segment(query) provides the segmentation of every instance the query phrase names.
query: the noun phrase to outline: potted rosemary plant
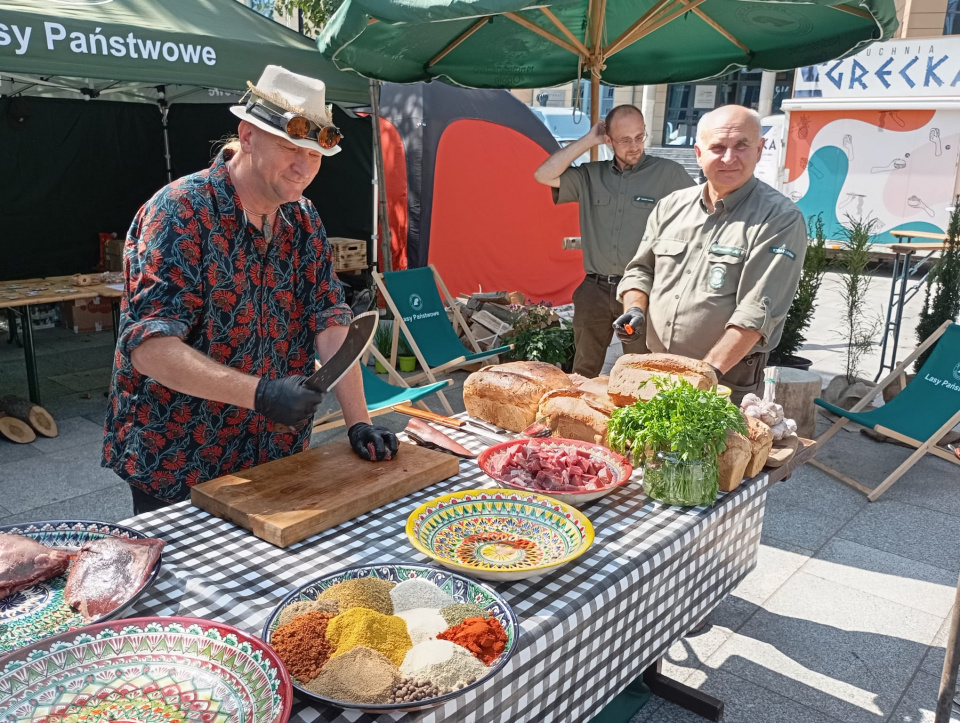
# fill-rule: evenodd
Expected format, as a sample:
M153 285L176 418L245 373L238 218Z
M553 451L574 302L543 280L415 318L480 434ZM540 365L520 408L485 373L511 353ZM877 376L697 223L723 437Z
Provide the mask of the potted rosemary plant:
M726 436L729 428L746 435L746 424L740 410L726 398L713 391L700 390L685 380L671 381L665 377L655 377L654 382L659 392L649 401L615 409L608 426L608 441L611 448L632 458L634 464L643 468L644 488L647 495L666 504L688 506L714 504L718 493L718 457L726 447Z

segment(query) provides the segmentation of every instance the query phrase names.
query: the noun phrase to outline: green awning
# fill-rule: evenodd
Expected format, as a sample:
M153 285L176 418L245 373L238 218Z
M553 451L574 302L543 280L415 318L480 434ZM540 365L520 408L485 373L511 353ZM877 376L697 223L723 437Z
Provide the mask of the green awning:
M191 102L204 98L221 103L235 100L237 91L245 91L247 79L256 82L265 65L276 64L298 73L320 78L327 84L327 101L348 105L369 103L369 82L353 74L341 72L319 54L310 39L254 12L235 0L72 0L68 3L45 0L0 0L0 93L9 94L28 87L33 93L48 87L53 94L58 88L86 89L107 98L151 100L147 85L176 86L179 93L200 89L206 92L192 94ZM117 96L118 91L134 97Z
M717 76L739 68L783 70L814 64L855 52L872 42L890 38L897 27L894 0L816 0L775 2L738 0L563 0L539 6L522 0L345 0L317 39L319 49L340 68L382 80L405 83L439 78L468 87L501 88L548 87L593 74L612 86L683 82Z

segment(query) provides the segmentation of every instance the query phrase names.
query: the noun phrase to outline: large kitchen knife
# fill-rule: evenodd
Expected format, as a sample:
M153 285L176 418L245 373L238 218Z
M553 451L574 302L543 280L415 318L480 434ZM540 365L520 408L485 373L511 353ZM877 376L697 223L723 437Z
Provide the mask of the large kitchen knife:
M348 327L348 333L340 347L333 356L316 371L304 384L315 392L328 393L355 364L368 348L374 337L380 316L377 310L366 312L355 317Z

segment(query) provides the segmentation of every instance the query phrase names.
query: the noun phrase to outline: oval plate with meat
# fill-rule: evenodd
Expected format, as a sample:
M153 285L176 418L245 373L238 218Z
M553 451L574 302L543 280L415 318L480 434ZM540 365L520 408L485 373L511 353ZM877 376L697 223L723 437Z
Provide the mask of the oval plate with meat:
M149 567L142 582L122 594L117 607L90 620L67 602L67 586L70 570L31 585L0 599L0 659L13 651L51 636L93 623L118 618L154 581L160 570L162 560L159 554ZM123 540L142 541L149 539L138 531L119 525L91 521L55 520L4 526L0 527L0 534L23 536L54 550L61 550L76 556L85 544L112 537ZM89 582L83 588L89 589Z
M574 506L579 506L604 496L629 481L633 468L626 458L600 445L583 441L559 438L515 440L490 447L480 454L477 463L488 476L510 487L546 495Z

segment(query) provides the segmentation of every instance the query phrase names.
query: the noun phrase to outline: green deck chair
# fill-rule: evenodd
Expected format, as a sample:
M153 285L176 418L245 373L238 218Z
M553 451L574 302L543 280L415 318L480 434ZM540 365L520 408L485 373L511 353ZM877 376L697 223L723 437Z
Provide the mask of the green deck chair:
M828 403L818 398L814 403L842 417L816 441L821 446L849 421L856 423L916 448L910 456L875 489L871 489L817 460L812 465L864 493L872 503L928 452L960 465L955 456L937 446L937 442L960 421L960 326L946 321L925 341L849 411ZM891 401L876 409L861 411L880 394L889 383L902 376L908 365L934 343L936 347L912 380Z
M394 405L419 403L426 408L422 403L423 399L453 383L449 379L419 387L407 387L405 380L397 374L395 378L400 382L398 386L383 380L365 364L361 364L365 401L371 418L389 412ZM318 432L345 424L340 409L338 409L327 414L315 421L313 431Z
M424 371L420 374L405 380L411 383L425 378L435 383L438 377L466 364L488 360L496 363L498 355L512 349L514 345L504 345L482 352L475 337L467 325L434 266L372 274L395 319L389 366L395 370L401 330ZM466 348L458 336L457 327L461 328L474 350ZM441 392L437 393L448 415L455 413ZM449 321L445 305L453 310L454 322Z

